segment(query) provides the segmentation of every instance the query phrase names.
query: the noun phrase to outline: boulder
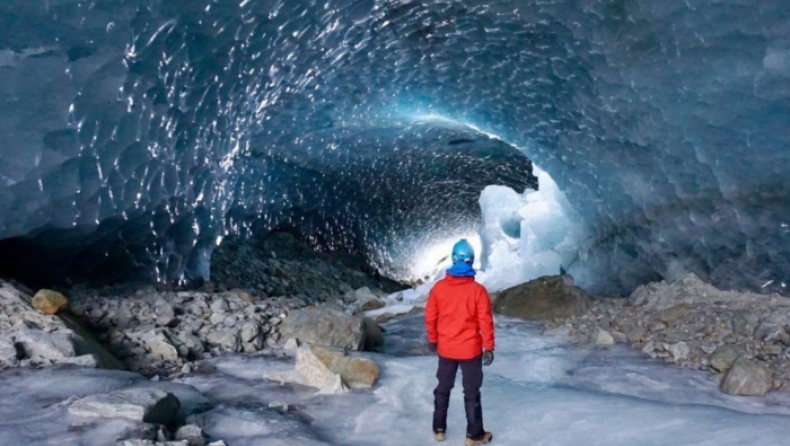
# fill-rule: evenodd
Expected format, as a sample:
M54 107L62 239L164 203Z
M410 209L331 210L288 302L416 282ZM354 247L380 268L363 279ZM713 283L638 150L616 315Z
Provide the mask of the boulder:
M373 361L368 359L356 357L350 357L345 355L340 351L308 345L297 352L297 363L299 360L299 355L308 353L308 351L324 365L332 373L340 375L344 382L351 387L371 387L377 383L380 373L378 365Z
M690 353L690 349L687 343L683 341L678 342L666 346L666 350L670 353L674 362L681 361L687 359Z
M516 317L526 320L541 320L564 319L583 314L590 309L592 301L584 290L576 286L565 283L560 276L545 276L516 286L501 292L496 299L493 307L494 311L500 314Z
M298 350L296 360L296 371L306 384L319 389L321 393L343 393L346 389L339 374L331 371L325 363L315 354L313 348L308 344L306 344Z
M310 343L321 346L343 348L351 350L364 350L366 343L366 324L363 318L349 315L339 310L329 306L318 306L292 312L283 324L280 331L286 338L294 338L303 343Z
M62 293L47 289L42 289L36 293L31 302L34 307L43 314L52 315L67 307L69 302L67 298Z
M23 329L14 334L15 346L23 351L24 357L41 361L41 360L54 362L59 361L76 356L74 345L72 341L72 333L68 332L58 332L48 333L43 331L30 329Z
M377 322L370 318L365 317L363 318L365 335L365 342L364 351L379 351L384 344L384 337L382 328Z
M171 393L152 388L134 388L112 393L92 395L74 401L69 408L69 412L74 415L88 417L120 418L157 424L170 425L176 424L180 404L179 400Z
M151 331L144 336L142 340L153 356L162 360L174 362L178 361L179 353L176 347L168 341L168 339L162 331Z
M176 432L175 439L181 441L185 441L191 446L204 446L206 442L203 433L202 429L198 426L194 424L189 424L179 428Z
M378 382L380 372L377 364L369 359L345 356L341 351L305 344L296 352L296 370L309 385L324 390L338 390L347 385L351 387L371 387Z
M710 358L710 366L714 369L720 372L725 372L729 370L741 353L738 348L731 344L726 344L718 347Z
M680 320L686 317L692 313L693 308L690 304L686 303L683 303L661 311L656 315L659 321L669 326L675 324Z
M157 441L146 439L134 439L130 440L122 440L115 443L115 446L191 446L186 440L180 441Z
M599 346L609 346L614 345L615 341L612 335L605 330L599 329L596 338L595 344Z
M354 296L361 310L366 311L374 310L385 307L385 303L380 300L368 287L358 288L354 293Z
M765 395L773 387L773 374L770 368L766 364L741 357L734 362L721 384L721 389L726 393L734 395L759 396Z
M0 369L8 367L13 367L18 364L17 355L17 351L12 340L0 337Z

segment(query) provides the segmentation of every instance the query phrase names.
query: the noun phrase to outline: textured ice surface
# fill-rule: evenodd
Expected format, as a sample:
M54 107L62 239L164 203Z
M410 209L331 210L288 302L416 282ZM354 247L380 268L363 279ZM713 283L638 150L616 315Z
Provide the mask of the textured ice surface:
M0 445L81 444L112 445L111 439L129 425L125 422L96 420L86 425L68 414L62 401L73 395L110 391L130 386L157 385L174 392L185 403L185 412L200 406L208 411L190 421L200 424L206 433L234 445L280 445L284 446L429 444L436 357L414 354L426 348L421 316L414 316L389 323L386 352L372 356L382 367L381 381L373 390L358 390L338 396L315 396L315 389L279 384L262 380L263 373L293 368L292 362L243 356L206 360L199 370L177 383L150 383L128 373L91 370L19 370L0 373ZM720 392L706 374L648 360L637 352L619 348L607 350L580 348L562 340L540 337L534 325L499 319L497 357L493 365L485 370L483 401L486 428L494 432L498 445L515 446L527 444L560 446L595 445L708 445L713 446L753 444L785 444L790 432L790 401L785 393L756 398L728 396ZM452 397L449 421L449 444L461 444L465 425L460 380ZM73 424L82 424L82 428L69 428Z
M0 6L0 136L0 237L31 236L40 256L64 246L70 256L47 269L70 263L89 269L107 254L113 265L156 266L161 278L206 274L208 253L220 235L258 217L273 225L282 214L327 246L363 245L383 268L398 264L399 254L389 251L392 238L376 224L367 228L367 211L386 214L387 204L425 196L435 211L453 194L433 186L468 178L465 169L446 165L448 151L414 167L408 157L386 156L379 160L350 157L338 165L333 161L352 140L357 148L400 148L388 130L426 121L440 129L454 122L497 135L523 150L554 178L590 232L570 270L581 283L602 292L622 292L646 281L692 271L720 286L782 289L790 269L790 205L788 201L790 88L790 4L786 1L515 0L401 1L377 0L113 1L4 0ZM365 174L397 166L409 169L393 194L374 199L382 208L348 198L377 192ZM412 234L445 235L457 228L453 218L420 221L423 206L407 207L395 223L415 218ZM456 130L444 145L456 149L483 138L480 133ZM488 172L490 185L503 182L496 164ZM457 233L465 230L461 209Z

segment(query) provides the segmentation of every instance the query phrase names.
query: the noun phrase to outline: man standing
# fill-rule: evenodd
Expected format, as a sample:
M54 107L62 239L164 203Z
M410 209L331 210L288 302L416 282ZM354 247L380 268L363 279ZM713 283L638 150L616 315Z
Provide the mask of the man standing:
M439 382L434 392L435 404L433 423L434 435L437 441L445 441L447 413L451 393L459 366L462 372L467 428L466 446L474 446L489 443L493 437L491 433L485 431L483 425L480 388L483 380L482 366L492 364L494 357L494 329L490 298L485 288L474 280L474 250L466 240L460 240L453 248L452 256L453 266L447 270L447 276L435 284L430 293L425 312L425 322L431 349L437 351L439 358L437 377Z

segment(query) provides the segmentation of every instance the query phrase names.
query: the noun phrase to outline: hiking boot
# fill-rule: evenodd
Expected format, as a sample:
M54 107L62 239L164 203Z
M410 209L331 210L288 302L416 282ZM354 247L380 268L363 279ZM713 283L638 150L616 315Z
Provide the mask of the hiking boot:
M436 441L438 442L442 442L446 440L446 434L443 432L434 432L434 436Z
M465 441L465 446L477 446L487 444L491 442L493 438L493 434L489 432L485 432L482 438L477 440L473 439L467 437Z

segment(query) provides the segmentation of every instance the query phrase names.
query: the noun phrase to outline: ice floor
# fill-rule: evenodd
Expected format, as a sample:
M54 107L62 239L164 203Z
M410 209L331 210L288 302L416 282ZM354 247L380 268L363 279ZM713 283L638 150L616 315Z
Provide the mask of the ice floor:
M199 371L175 382L148 382L131 373L76 369L3 372L0 376L0 445L106 445L129 425L121 422L88 422L69 416L63 402L73 395L100 392L132 386L153 385L172 389L185 404L183 411L205 410L197 419L210 436L223 439L231 446L254 445L432 445L430 430L435 358L424 354L422 319L417 315L389 323L386 353L372 355L382 367L382 381L375 389L336 396L314 397L312 389L280 385L260 379L265 371L291 369L291 361L238 356L206 361ZM711 445L790 444L790 397L776 394L765 398L732 397L721 394L707 375L651 361L623 347L604 350L574 346L559 339L541 337L533 325L499 319L496 363L487 369L482 398L487 429L495 433L495 445L535 445ZM460 382L452 400L448 444L462 444L464 421Z

